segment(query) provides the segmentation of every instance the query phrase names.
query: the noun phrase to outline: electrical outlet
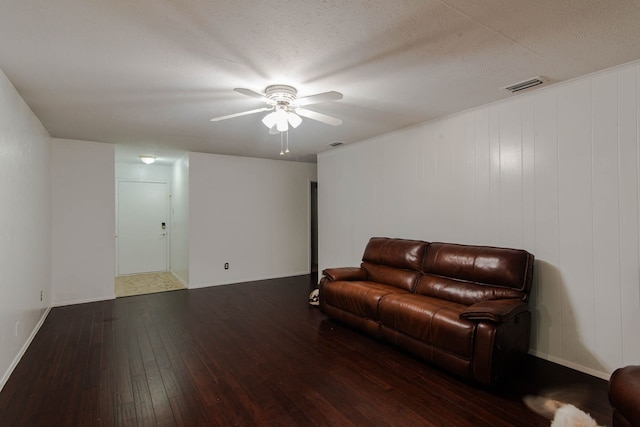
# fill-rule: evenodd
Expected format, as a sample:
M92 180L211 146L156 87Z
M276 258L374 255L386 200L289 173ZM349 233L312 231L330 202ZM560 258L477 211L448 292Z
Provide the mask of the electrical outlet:
M227 262L225 262L224 267L225 270L228 270L229 268L229 263Z
M40 301L43 301L43 292L41 289L40 294Z
M15 336L18 337L20 329L20 323L18 320L15 324Z

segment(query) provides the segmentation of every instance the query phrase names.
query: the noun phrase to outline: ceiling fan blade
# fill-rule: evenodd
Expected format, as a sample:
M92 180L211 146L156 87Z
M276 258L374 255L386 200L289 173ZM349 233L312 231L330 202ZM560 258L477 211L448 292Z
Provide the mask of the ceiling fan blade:
M317 121L334 126L338 126L342 124L342 120L325 114L310 110L302 108L296 108L295 112L299 115Z
M234 88L234 91L245 95L251 97L259 99L263 101L264 102L269 103L270 101L265 95L246 88Z
M299 98L294 101L294 105L299 106L311 105L312 104L339 100L343 98L343 96L341 93L334 91L329 91L331 92L326 92Z
M210 121L215 122L242 116L247 115L253 114L261 112L268 111L273 109L273 107L264 107L256 109L228 115L211 118Z

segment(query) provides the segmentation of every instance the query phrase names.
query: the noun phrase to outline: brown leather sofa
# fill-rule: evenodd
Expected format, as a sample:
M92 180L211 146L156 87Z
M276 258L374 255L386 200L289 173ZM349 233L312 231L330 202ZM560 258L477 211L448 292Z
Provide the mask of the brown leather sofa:
M534 256L523 250L373 237L365 248L361 267L325 268L320 284L320 307L323 313L375 337L398 346L420 358L460 376L487 385L495 385L516 365L520 363L529 349L530 329L530 313L527 301L532 283Z
M615 370L609 380L609 399L613 409L613 427L627 427L640 426L640 366L628 366Z

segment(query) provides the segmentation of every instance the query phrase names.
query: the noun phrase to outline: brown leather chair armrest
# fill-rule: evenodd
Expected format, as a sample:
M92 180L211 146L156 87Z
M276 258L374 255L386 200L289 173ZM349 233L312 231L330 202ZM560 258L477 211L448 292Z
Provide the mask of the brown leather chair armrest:
M323 270L323 275L329 279L333 281L342 280L366 280L368 276L366 271L362 268L358 267L343 267L339 268L331 268Z
M469 306L467 310L460 314L460 318L475 321L489 321L498 323L502 323L515 316L521 313L528 311L528 304L520 300L510 299L501 300L483 301Z
M613 420L614 427L621 426L627 426L640 425L640 366L629 365L625 367L619 368L614 371L610 378L608 391L610 403L614 409Z

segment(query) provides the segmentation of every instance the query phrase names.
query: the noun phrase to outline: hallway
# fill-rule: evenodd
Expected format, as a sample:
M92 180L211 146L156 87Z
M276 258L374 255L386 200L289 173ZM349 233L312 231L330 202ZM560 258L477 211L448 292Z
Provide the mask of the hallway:
M147 294L169 291L187 289L171 272L161 272L159 273L148 273L128 275L116 277L115 282L115 291L116 297L122 297Z

